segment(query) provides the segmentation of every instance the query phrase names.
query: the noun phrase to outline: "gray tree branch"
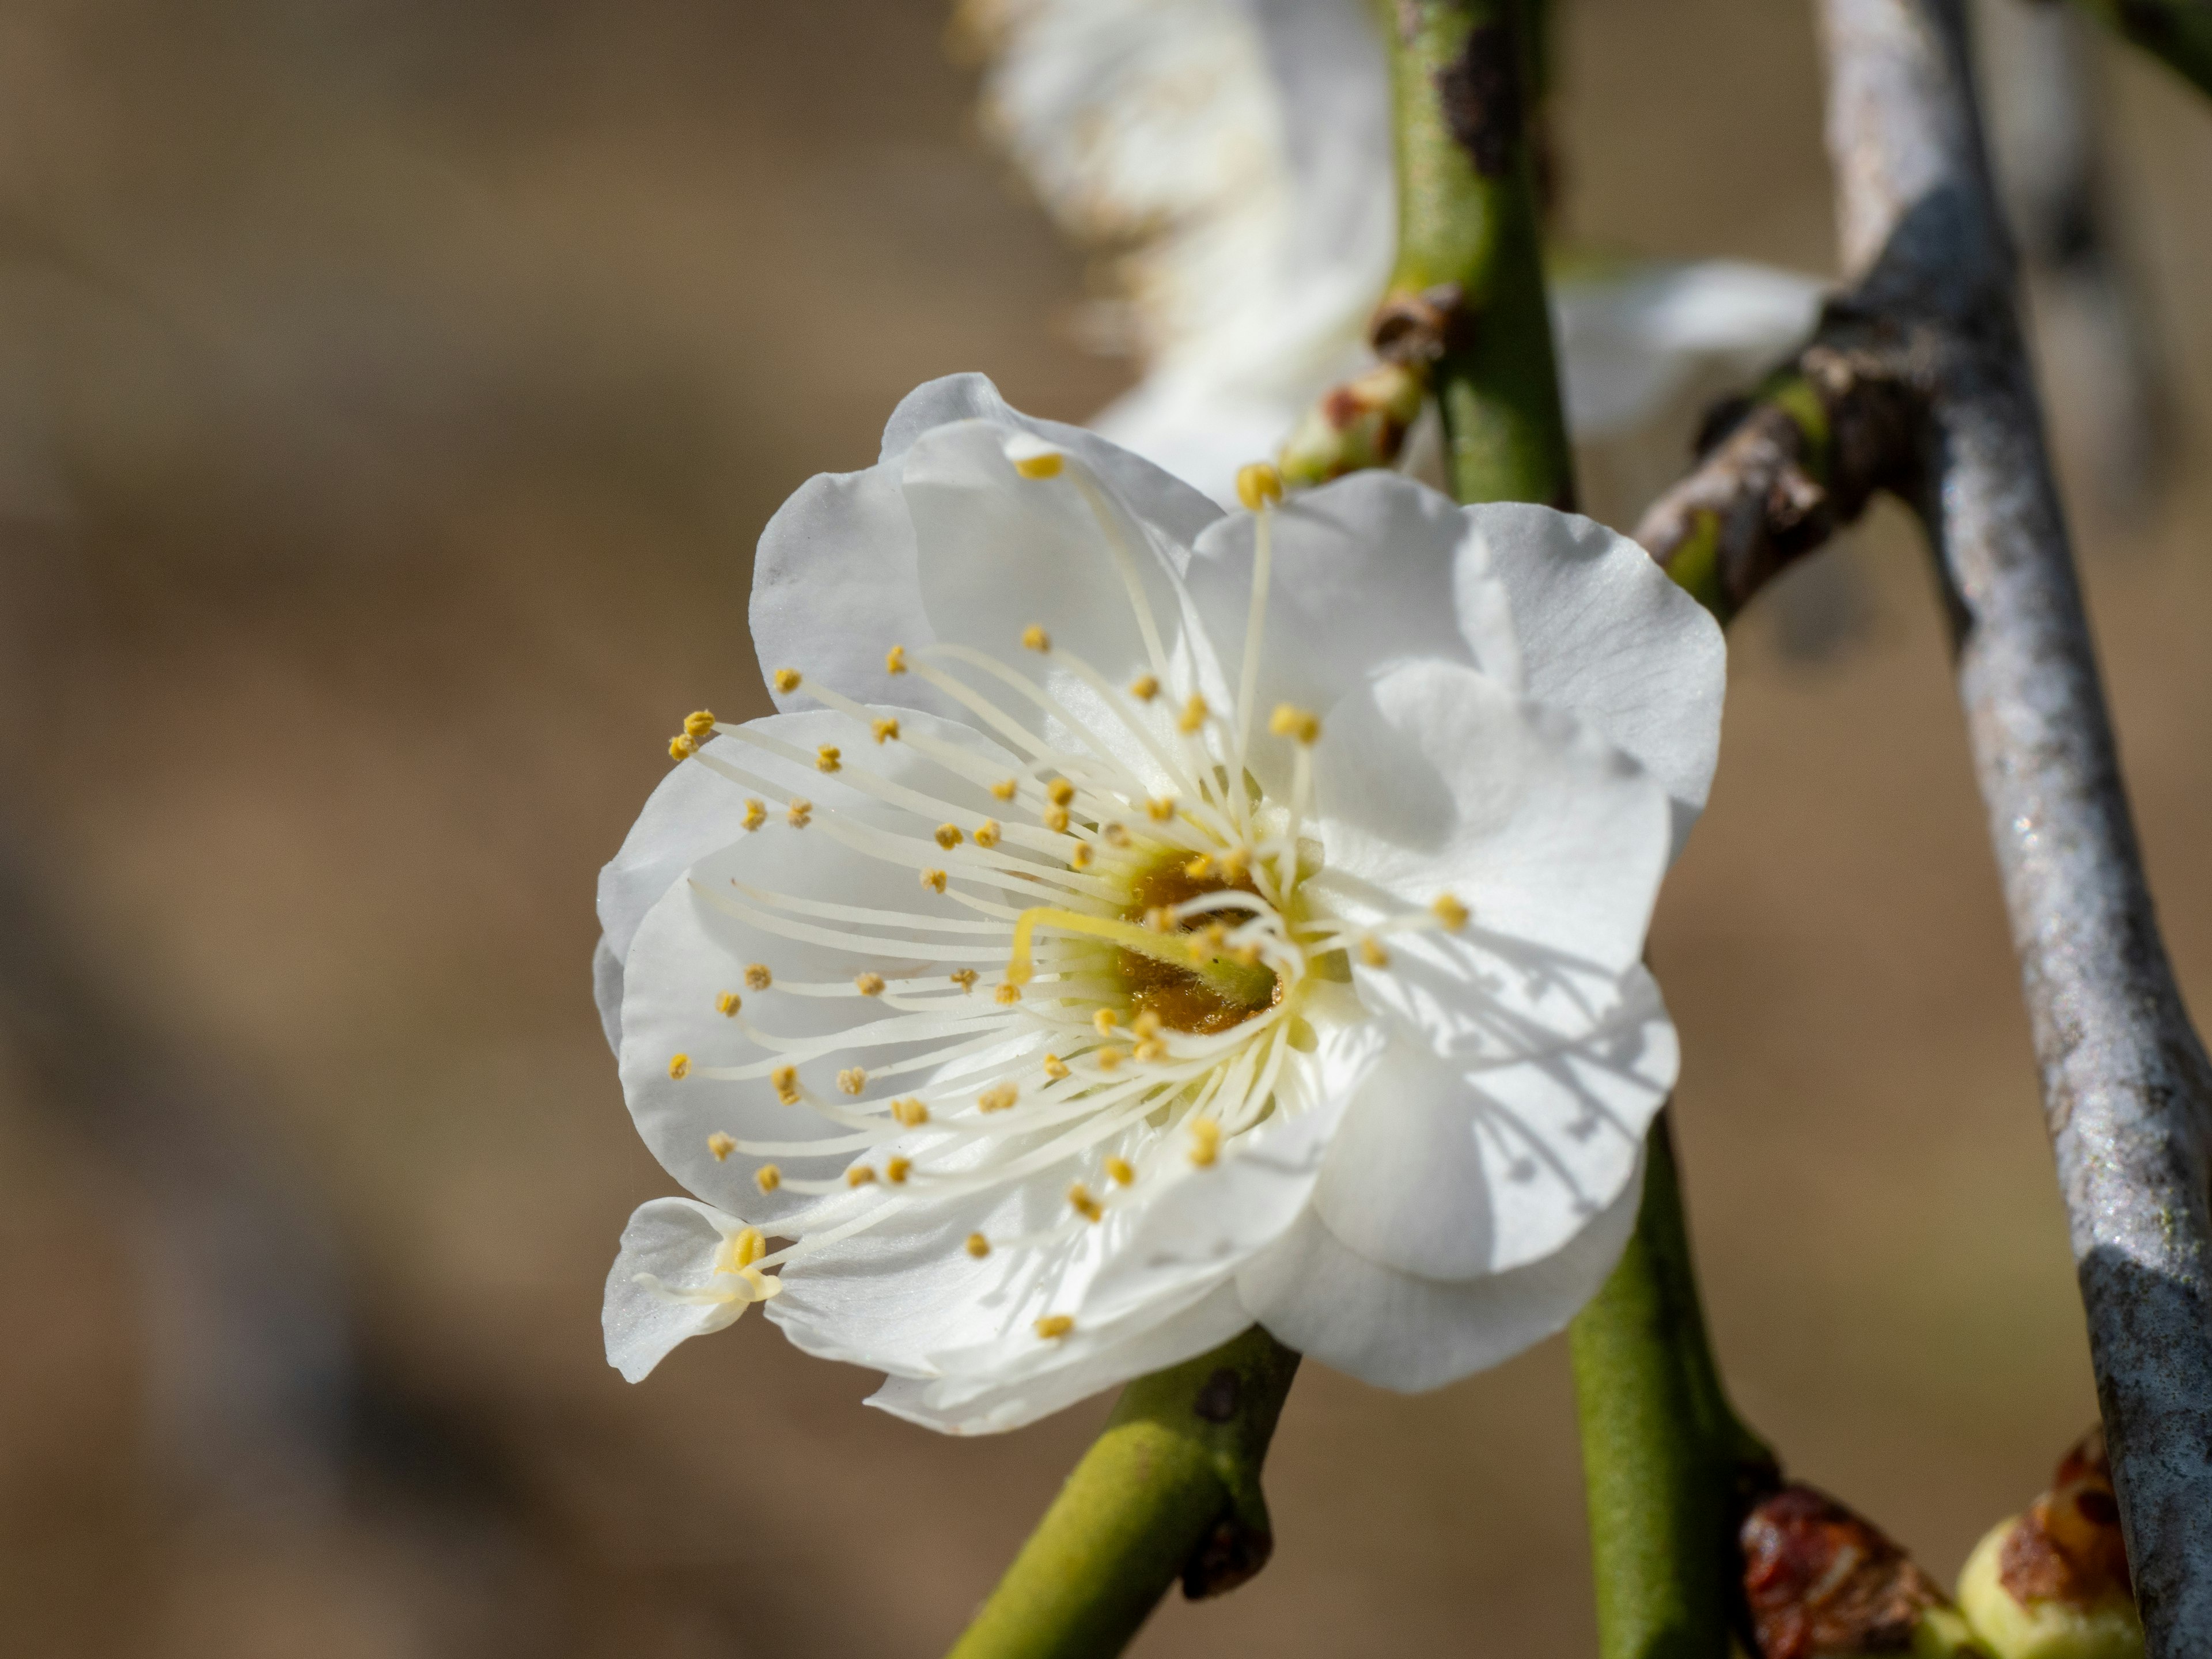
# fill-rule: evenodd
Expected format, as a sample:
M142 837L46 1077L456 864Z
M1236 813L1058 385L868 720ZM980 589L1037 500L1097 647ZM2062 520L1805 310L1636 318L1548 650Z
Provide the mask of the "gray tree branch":
M1719 609L1731 610L1881 488L1911 501L1928 529L1952 623L1959 685L2019 957L2136 1583L2153 1659L2198 1650L2212 1620L2212 1067L2184 1009L2154 918L2018 321L2013 258L1989 176L1959 0L1820 0L1830 80L1828 126L1849 286L1803 355L1776 374L1696 471L1653 507L1638 532L1661 561Z

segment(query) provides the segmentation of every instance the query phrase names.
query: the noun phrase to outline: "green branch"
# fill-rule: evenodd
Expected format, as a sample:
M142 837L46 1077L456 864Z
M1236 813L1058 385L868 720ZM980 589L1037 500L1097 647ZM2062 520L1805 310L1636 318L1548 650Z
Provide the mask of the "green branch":
M1401 224L1398 263L1375 325L1375 343L1386 357L1432 363L1431 380L1444 418L1452 491L1462 501L1513 500L1572 506L1572 469L1546 300L1528 92L1534 60L1511 0L1402 0L1384 15L1390 40Z
M1571 1327L1602 1659L1724 1659L1741 1589L1736 1528L1751 1498L1776 1478L1772 1455L1735 1416L1711 1355L1695 1280L1669 1127L1663 1113L1649 1139L1644 1197L1637 1228L1619 1268Z
M1522 45L1510 0L1403 0L1389 13L1400 173L1401 252L1375 336L1384 354L1428 359L1445 420L1453 492L1464 502L1517 499L1571 506L1574 484L1544 285L1534 171L1523 114L1534 53ZM1744 1480L1771 1474L1773 1461L1729 1408L1707 1340L1690 1255L1671 1142L1664 1116L1651 1131L1638 1226L1619 1268L1572 1328L1602 1655L1614 1659L1725 1659L1740 1570L1734 1534Z
M1261 1570L1272 1549L1272 1534L1259 1482L1261 1465L1299 1358L1256 1328L1212 1352L1127 1385L1101 1435L1078 1467L948 1659L1104 1659L1121 1651L1178 1578L1194 1598L1231 1589Z
M2212 0L2079 0L2083 8L2138 47L2157 58L2207 94L2212 94Z

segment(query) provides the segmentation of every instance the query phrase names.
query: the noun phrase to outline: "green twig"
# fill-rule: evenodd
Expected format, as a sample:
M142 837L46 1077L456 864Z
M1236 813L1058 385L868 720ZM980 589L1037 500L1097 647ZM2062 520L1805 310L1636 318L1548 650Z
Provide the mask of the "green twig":
M1463 501L1515 500L1571 506L1572 470L1546 301L1527 92L1532 58L1512 0L1401 0L1385 14L1391 47L1401 224L1398 263L1375 327L1376 343L1385 356L1433 362L1433 384L1444 417L1452 490Z
M1380 349L1426 349L1444 416L1454 493L1464 502L1516 499L1571 505L1574 486L1544 287L1532 157L1522 118L1530 63L1510 0L1401 0L1391 14L1402 239L1398 266L1376 331ZM1663 1116L1650 1135L1642 1212L1624 1261L1572 1328L1604 1659L1719 1659L1727 1653L1740 1560L1733 1535L1741 1471L1771 1470L1771 1458L1729 1408L1706 1337L1688 1247L1670 1139ZM1412 325L1438 318L1425 335Z
M1192 1597L1221 1593L1258 1572L1272 1550L1272 1534L1260 1485L1261 1467L1299 1358L1257 1328L1204 1356L1132 1383L1125 1389L1106 1425L950 1656L950 1659L1104 1659L1121 1651L1177 1579Z
M2203 92L2212 95L2212 0L2079 0L2083 8L2138 47L2156 57Z
M1740 1601L1741 1565L1734 1533L1748 1499L1776 1477L1771 1453L1740 1422L1728 1401L1708 1341L1692 1261L1669 1129L1663 1114L1650 1134L1643 1204L1635 1233L1618 1269L1573 1324L1572 1332L1602 1659L1724 1659Z

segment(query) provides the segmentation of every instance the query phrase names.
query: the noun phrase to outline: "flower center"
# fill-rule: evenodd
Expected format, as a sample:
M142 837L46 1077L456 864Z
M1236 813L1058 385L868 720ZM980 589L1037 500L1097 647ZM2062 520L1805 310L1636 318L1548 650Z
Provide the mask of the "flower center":
M1177 965L1172 958L1120 951L1114 968L1134 1014L1150 1013L1170 1030L1196 1034L1224 1032L1282 1001L1285 989L1283 979L1261 959L1255 947L1228 948L1223 921L1210 909L1191 902L1228 891L1261 896L1248 870L1227 878L1210 854L1191 859L1172 853L1157 858L1133 880L1124 918L1188 940L1192 960L1188 966Z

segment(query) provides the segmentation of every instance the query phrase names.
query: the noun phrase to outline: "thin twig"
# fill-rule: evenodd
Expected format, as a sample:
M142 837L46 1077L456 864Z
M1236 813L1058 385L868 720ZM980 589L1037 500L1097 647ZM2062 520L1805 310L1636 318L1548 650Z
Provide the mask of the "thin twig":
M1829 396L1790 411L1787 370L1746 422L1648 516L1641 532L1656 556L1678 567L1709 543L1718 593L1737 605L1817 533L1790 544L1772 484L1778 468L1750 463L1754 420L1784 453L1827 453L1828 477L1807 471L1817 490L1888 489L1914 505L1929 532L1953 625L1959 684L2018 952L2150 1659L2190 1651L2212 1627L2212 1224L2206 1184L2212 1159L2212 1066L2188 1020L2154 923L2017 319L2012 261L1988 176L1957 0L1822 0L1831 81L1829 125L1850 295L1832 307L1814 351L1856 341L1871 347L1867 374L1881 384L1879 422Z
M1129 1385L1103 1431L948 1659L1103 1659L1119 1653L1178 1578L1193 1598L1221 1593L1247 1580L1265 1565L1273 1541L1261 1490L1261 1464L1299 1358L1256 1328L1208 1354Z

